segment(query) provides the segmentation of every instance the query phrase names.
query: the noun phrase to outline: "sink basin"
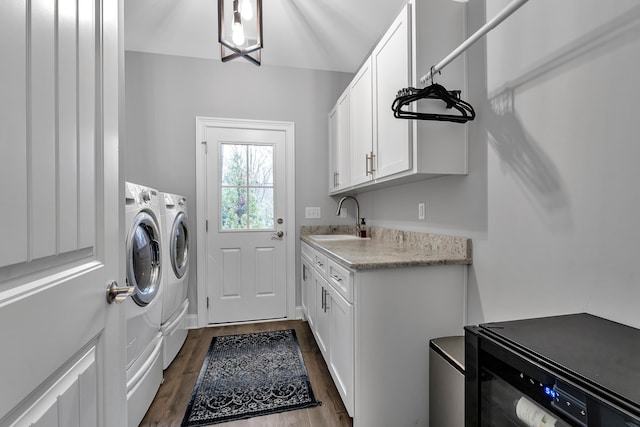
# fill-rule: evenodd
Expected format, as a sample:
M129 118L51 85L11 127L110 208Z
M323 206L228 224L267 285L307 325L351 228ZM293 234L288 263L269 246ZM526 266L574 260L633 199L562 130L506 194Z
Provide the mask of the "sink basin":
M329 234L325 235L310 235L309 237L314 240L321 241L328 241L349 240L353 240L362 239L359 237L354 235L340 234Z
M355 240L367 240L371 238L361 238L357 236L353 235L343 234L327 234L325 235L310 235L309 238L318 241L332 241Z

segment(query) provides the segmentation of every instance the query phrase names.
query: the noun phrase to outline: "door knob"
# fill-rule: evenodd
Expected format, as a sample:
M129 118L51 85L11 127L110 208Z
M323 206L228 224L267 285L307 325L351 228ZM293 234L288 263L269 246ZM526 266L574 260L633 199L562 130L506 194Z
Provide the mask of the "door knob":
M274 233L272 233L272 237L282 238L284 234L284 232L282 231L278 231Z
M115 280L108 283L107 290L107 296L106 294L107 302L110 304L114 302L118 303L122 303L127 297L132 295L135 291L135 287L131 286L119 287Z

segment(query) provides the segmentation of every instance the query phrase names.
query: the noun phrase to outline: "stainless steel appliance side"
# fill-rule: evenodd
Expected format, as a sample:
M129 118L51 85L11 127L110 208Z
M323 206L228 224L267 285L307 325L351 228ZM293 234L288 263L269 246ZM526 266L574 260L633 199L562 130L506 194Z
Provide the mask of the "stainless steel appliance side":
M465 367L464 360L465 342L463 336L455 336L434 339L430 341L429 358L429 425L441 427L463 427L465 407L464 401L465 381L464 371Z

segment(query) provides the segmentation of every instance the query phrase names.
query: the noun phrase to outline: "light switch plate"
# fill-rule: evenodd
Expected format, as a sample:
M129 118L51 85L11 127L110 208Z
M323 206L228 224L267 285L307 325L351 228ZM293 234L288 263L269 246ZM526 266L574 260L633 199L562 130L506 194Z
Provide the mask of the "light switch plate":
M306 207L305 210L305 218L308 219L320 219L321 217L321 208L319 207Z
M424 220L425 218L425 203L422 202L418 204L418 219L420 220Z

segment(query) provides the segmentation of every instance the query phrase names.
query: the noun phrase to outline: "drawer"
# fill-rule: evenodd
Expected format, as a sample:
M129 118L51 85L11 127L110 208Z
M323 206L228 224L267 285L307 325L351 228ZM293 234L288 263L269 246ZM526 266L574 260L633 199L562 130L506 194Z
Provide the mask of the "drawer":
M338 264L331 259L328 259L327 276L328 281L348 302L353 303L353 273L348 269Z
M301 241L301 252L302 256L306 258L316 270L320 272L322 277L326 279L327 277L327 256L320 253L313 248L309 245Z
M313 254L312 263L315 268L319 271L322 277L326 279L327 277L327 256L326 256L322 254L317 251L313 250Z
M315 250L309 245L304 242L301 242L301 255L307 259L310 263L314 263L314 256Z

